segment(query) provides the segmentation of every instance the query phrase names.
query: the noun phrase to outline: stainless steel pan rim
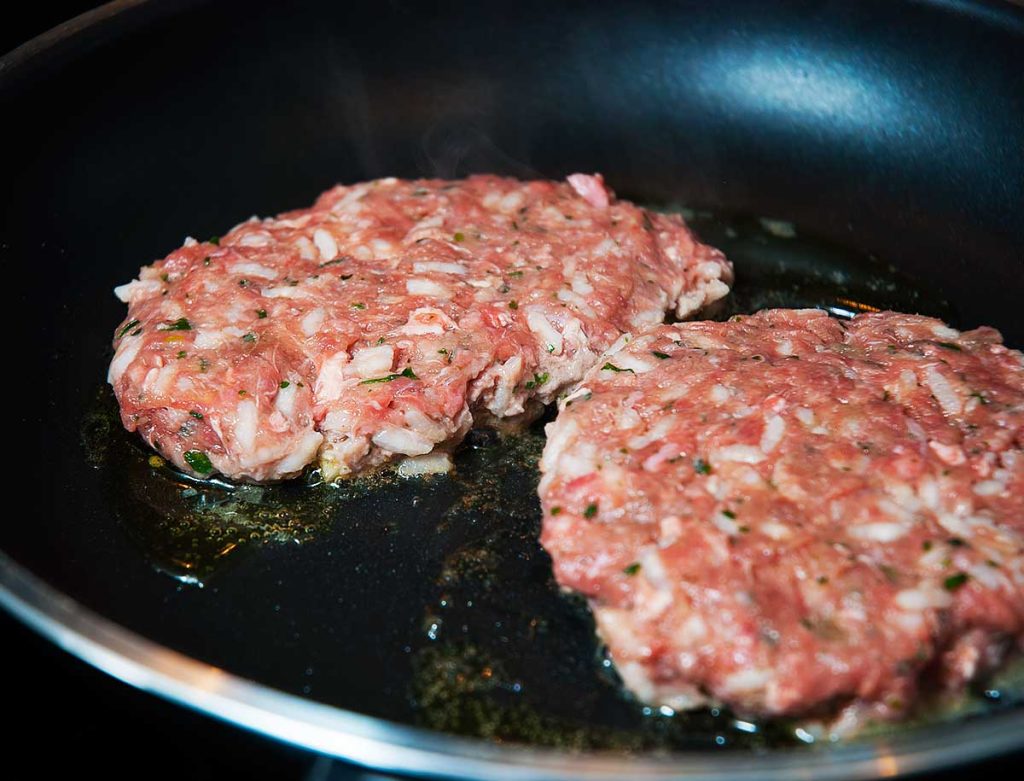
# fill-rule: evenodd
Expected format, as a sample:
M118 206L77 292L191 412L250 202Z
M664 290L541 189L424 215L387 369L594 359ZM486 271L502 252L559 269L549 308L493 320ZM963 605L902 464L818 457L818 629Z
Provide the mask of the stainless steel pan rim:
M827 747L759 752L697 752L652 756L630 756L608 753L573 753L475 741L406 726L317 703L255 683L160 646L94 613L47 585L0 551L0 605L71 654L127 684L207 714L297 746L382 771L466 779L561 779L566 778L719 779L728 778L773 779L826 779L889 777L969 762L1019 748L1024 737L1024 710L1019 709L960 723L941 724L875 740Z

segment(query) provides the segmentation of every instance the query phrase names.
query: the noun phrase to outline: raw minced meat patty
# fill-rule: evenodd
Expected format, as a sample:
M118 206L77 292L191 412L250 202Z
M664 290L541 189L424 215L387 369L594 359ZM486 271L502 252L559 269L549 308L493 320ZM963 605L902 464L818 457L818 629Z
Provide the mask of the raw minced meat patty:
M680 709L715 700L752 715L805 714L849 705L846 714L893 716L906 712L924 679L954 688L994 667L1024 636L1024 360L989 327L960 333L931 318L890 313L866 314L844 323L816 311L774 310L724 323L702 322L658 326L590 370L549 427L542 463L543 544L552 556L558 582L589 597L601 635L625 683L643 700Z
M697 242L679 217L652 213L614 198L599 176L575 174L564 183L477 176L461 181L385 179L327 190L312 208L240 224L217 242L189 241L116 292L130 310L115 335L115 354L108 372L126 425L184 470L258 481L290 477L318 458L326 479L367 469L396 457L424 457L438 446L459 441L481 409L499 418L519 415L529 399L550 402L623 335L659 323L669 309L684 317L727 293L732 269L718 251Z

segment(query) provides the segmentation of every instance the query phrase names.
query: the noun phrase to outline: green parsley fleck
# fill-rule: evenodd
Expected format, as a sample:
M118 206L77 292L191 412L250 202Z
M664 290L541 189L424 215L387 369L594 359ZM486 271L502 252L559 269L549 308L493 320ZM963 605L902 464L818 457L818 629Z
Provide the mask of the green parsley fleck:
M186 318L182 317L175 321L166 323L162 326L158 327L158 330L169 331L185 331L192 330L190 323Z
M555 516L561 514L562 510L563 509L559 506L553 506L550 511L550 515Z
M187 351L183 350L181 350L177 352L176 356L178 359L182 359L186 357L187 355Z
M970 397L975 398L983 405L988 405L990 402L986 396L980 392L976 391L969 394Z
M204 417L202 413L201 413L196 410L191 410L189 414L194 418L198 420L203 420Z
M899 574L898 570L890 565L882 563L884 564L879 564L879 569L889 583L897 583L899 580Z
M197 450L189 450L184 453L184 459L193 470L204 475L213 472L213 466L209 458L204 452Z
M634 576L639 573L642 565L638 562L633 562L623 569L623 573L628 576Z
M727 509L722 509L721 514L730 519L735 520L737 516L735 512L731 510Z
M264 309L257 309L256 312L258 319L265 319L267 316L267 311Z
M652 355L660 360L664 360L670 358L670 355L666 353L658 351L652 351Z
M244 288L248 287L250 283L248 279L240 279L238 283L240 287Z
M522 277L525 273L521 270L517 270L509 272L508 276L518 278L518 277Z
M249 343L255 343L257 339L256 334L251 332L245 334L242 338L243 341Z
M287 380L282 380L279 384L279 388L281 389L285 389L289 387L291 383Z
M951 592L955 592L966 584L969 579L969 575L963 572L959 572L948 577L943 581L943 585L946 590Z
M140 321L136 319L133 319L122 327L118 332L117 336L119 339L124 337L127 333L140 324Z
M936 342L937 345L946 349L959 352L963 351L961 347L957 344L950 342Z
M693 464L694 470L699 474L706 475L711 474L712 470L710 463L701 458L696 458Z
M550 343L546 345L546 351L549 353L554 353L555 349L556 349L554 344Z
M595 503L591 503L586 506L583 512L583 516L588 519L593 518L597 513L598 509L598 505Z
M924 552L928 552L932 550L933 544L931 540L925 540L922 544L922 548Z
M526 389L532 389L544 385L549 379L549 374L546 372L543 373L535 374L532 380L526 382L525 385Z
M364 310L367 308L366 307L365 303L359 302L355 302L351 304L352 307L358 310Z
M410 366L405 368L402 372L388 375L383 377L367 379L360 382L359 385L377 384L390 382L403 377L416 380L419 379Z
M169 281L169 274L165 272L160 275L160 278L163 282L168 283Z
M605 370L612 371L618 373L626 372L635 374L634 370L630 368L621 368L607 361L600 369Z
M220 241L220 236L214 235L208 239L208 243L212 244L219 247Z
M455 242L462 242L466 239L464 233L460 232L455 232L453 238Z
M518 300L513 299L508 302L508 307L513 310L517 310L519 305L517 301Z

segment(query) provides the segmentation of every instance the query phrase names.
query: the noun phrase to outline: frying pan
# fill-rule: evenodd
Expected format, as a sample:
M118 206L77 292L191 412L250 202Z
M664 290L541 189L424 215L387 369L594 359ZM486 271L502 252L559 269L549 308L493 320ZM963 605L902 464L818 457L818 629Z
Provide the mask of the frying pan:
M536 429L517 438L478 432L458 455L456 474L433 480L271 488L258 495L198 484L149 465L134 440L112 425L103 383L112 329L124 313L109 290L192 235L206 237L246 218L301 206L332 184L383 176L458 176L485 171L531 177L601 170L620 195L655 204L686 204L699 232L726 246L749 281L732 306L761 306L760 290L788 292L775 303L880 305L937 314L962 327L991 323L1015 346L1024 346L1024 11L1002 2L555 3L334 3L168 2L112 3L0 60L0 98L7 136L0 243L16 324L7 386L17 399L8 452L25 505L0 530L0 584L6 609L75 654L134 685L286 741L393 772L496 778L590 777L862 777L928 769L1021 747L1024 709L1013 703L835 746L794 746L784 725L748 723L718 711L672 716L651 713L622 693L601 657L586 610L557 591L536 540Z

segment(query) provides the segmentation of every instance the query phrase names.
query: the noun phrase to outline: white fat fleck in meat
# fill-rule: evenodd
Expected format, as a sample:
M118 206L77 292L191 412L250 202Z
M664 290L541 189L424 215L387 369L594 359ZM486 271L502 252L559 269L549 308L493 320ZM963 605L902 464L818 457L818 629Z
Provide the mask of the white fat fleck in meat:
M320 329L324 322L326 315L324 308L319 307L312 310L305 315L301 322L301 328L304 335L310 337L316 334Z
M774 540L781 541L792 537L792 532L789 527L781 523L771 521L767 521L757 526L759 531Z
M295 286L286 285L270 288L266 288L260 291L260 295L266 298L289 298L296 299L308 297L312 294L308 289L302 286Z
M976 495L983 496L993 496L1002 493L1006 490L1006 485L1002 482L998 480L984 480L974 485L972 490Z
M432 272L456 275L465 275L467 272L466 266L462 264L453 262L421 261L413 263L413 271L416 273L428 273Z
M851 527L848 532L852 537L879 542L891 542L901 538L907 534L908 528L902 524L893 522L875 522Z
M652 363L642 359L632 354L624 353L620 353L615 360L615 364L619 369L626 370L630 370L637 374L642 374L650 371L656 366Z
M594 292L594 288L590 283L585 274L578 272L573 274L571 281L571 286L573 291L578 294L584 296L590 295Z
M557 299L573 306L580 312L586 316L592 318L596 318L597 314L595 311L583 297L568 288L562 288L557 293Z
M598 244L594 251L594 254L599 257L604 257L610 254L616 254L617 246L613 240L609 238L604 240Z
M645 448L650 444L660 440L673 429L675 422L675 418L671 416L667 416L659 419L645 433L631 437L626 443L628 447L634 450L639 450ZM635 422L639 423L640 419L637 414Z
M963 451L959 446L941 443L934 440L928 442L929 446L941 460L950 465L962 465L967 461Z
M585 200L596 208L607 208L610 202L608 192L604 184L603 177L599 174L589 175L580 173L576 173L567 177L570 186Z
M350 359L347 351L340 351L327 358L321 366L315 384L315 395L321 402L336 400L341 397L345 379L345 367Z
M323 228L319 228L314 231L313 237L313 241L319 252L321 259L325 262L333 260L337 258L339 252L337 244L332 234Z
M375 257L382 259L390 257L394 251L394 245L389 241L377 238L372 240L370 245Z
M444 300L450 298L452 294L451 290L447 287L435 281L425 278L412 278L406 281L406 290L411 295L422 295Z
M410 407L403 411L403 417L409 428L428 439L435 441L441 441L447 434L446 426L442 423L430 417L420 410L414 407Z
M136 337L125 337L119 343L115 356L110 365L108 371L108 382L112 384L116 383L121 377L130 364L135 360L143 344L142 340Z
M294 242L294 246L298 249L300 257L306 260L314 260L318 255L318 251L313 243L306 237L303 236L298 238Z
M647 471L657 471L663 464L680 455L680 451L679 446L671 443L666 443L653 454L645 459L642 464L642 468Z
M726 446L713 451L711 455L712 464L730 462L735 462L751 464L759 463L765 460L765 453L758 447L742 444L737 444Z
M938 324L932 327L932 331L937 338L945 340L953 340L958 338L962 335L959 331L943 324Z
M945 415L956 415L962 412L963 406L963 400L950 380L934 366L927 366L924 371L926 384L940 405Z
M153 367L148 370L141 385L143 393L150 395L163 395L170 380L166 377L169 367L165 366L163 367ZM161 376L165 377L161 383Z
M399 464L397 470L398 475L404 477L411 477L434 474L444 474L451 470L453 464L450 456L447 452L435 451L424 455L405 458Z
M423 455L433 450L434 442L417 433L404 428L394 427L387 427L375 433L372 437L373 443L379 447L390 452L413 456Z
M236 274L263 279L273 279L277 277L277 273L272 269L258 263L246 262L239 262L232 266L231 271Z
M681 519L675 515L670 515L663 518L659 521L659 547L669 547L677 541L683 530L683 525Z
M740 524L733 518L726 515L722 512L717 512L711 517L712 524L723 533L729 536L737 536L740 532Z
M275 408L283 415L287 418L291 417L293 413L297 391L297 383L291 380L285 388L279 388L275 397Z
M916 588L903 590L896 594L896 604L904 610L913 611L921 611L932 608L946 608L952 604L953 598L950 592L935 585L922 585Z
M496 415L503 416L511 414L517 414L523 411L521 393L517 399L516 387L523 377L523 360L521 356L516 354L492 370L491 374L495 377L494 392L487 408Z
M250 247L261 247L269 245L273 240L271 236L265 232L260 231L256 232L250 232L245 234L238 240L237 244L241 246Z
M814 426L816 421L815 414L811 409L804 407L799 407L794 410L794 414L798 421L804 425L809 427Z
M782 440L786 427L785 422L781 416L777 415L772 415L766 419L766 424L760 442L760 449L765 453L771 453L778 445Z
M299 441L293 443L291 448L287 454L277 465L278 470L282 475L291 476L299 472L316 457L324 438L320 432L310 430L303 434Z
M401 329L403 333L413 336L431 334L440 335L446 331L457 327L454 321L440 309L426 307L422 307L414 310L409 316L407 322Z
M747 669L729 675L724 682L724 689L733 694L747 693L763 689L773 678L772 670L762 669Z
M577 400L586 396L592 392L587 386L580 386L573 391L561 401L563 407Z
M130 303L141 300L148 297L160 294L163 288L162 282L158 280L134 280L130 282L114 288L114 293L117 298L124 303Z
M730 395L729 389L720 384L714 384L710 389L708 393L709 400L714 403L719 404L729 399Z
M234 434L235 446L240 453L250 453L254 450L258 429L258 410L255 402L251 400L245 400L237 405L234 426Z
M631 333L626 332L620 335L618 339L610 346L605 351L602 357L607 357L616 353L622 349L632 341L633 337Z
M364 348L353 353L350 365L351 372L362 378L370 378L379 377L391 373L394 361L394 349L390 344Z
M225 340L226 336L223 331L219 330L206 329L194 330L194 336L193 345L196 349L203 350L215 349L221 345Z
M530 330L538 336L546 351L555 355L561 355L563 351L563 338L562 333L558 331L538 308L531 307L526 310L527 323Z

